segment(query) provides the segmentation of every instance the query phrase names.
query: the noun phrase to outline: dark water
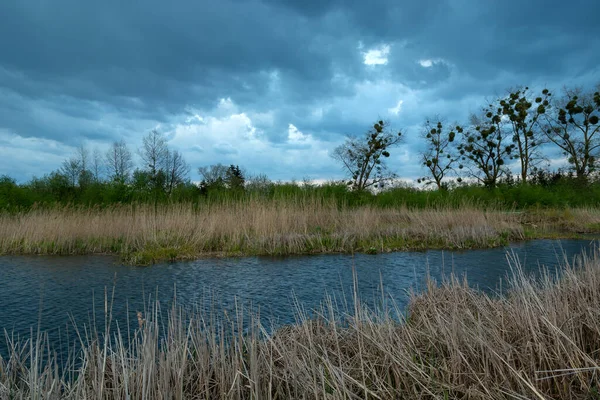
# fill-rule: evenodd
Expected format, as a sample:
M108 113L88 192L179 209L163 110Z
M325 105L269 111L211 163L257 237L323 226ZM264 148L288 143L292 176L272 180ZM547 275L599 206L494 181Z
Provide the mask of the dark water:
M359 295L369 305L381 299L380 289L382 284L386 296L402 308L406 305L407 290L421 288L427 274L437 279L452 271L460 275L466 274L470 284L486 290L496 289L509 271L506 252L514 252L521 260L525 271L536 272L542 264L554 270L566 258L570 259L584 251L589 251L595 244L590 241L572 240L554 241L540 240L515 244L505 248L456 252L429 251L366 255L327 255L277 258L263 257L208 259L142 267L120 266L114 258L97 256L41 257L0 257L0 334L6 331L27 339L38 327L48 332L52 344L60 348L73 339L73 320L80 326L91 323L95 311L98 325L104 320L104 298L106 290L110 298L114 287L113 316L122 325L135 320L135 312L145 310L144 301L159 299L163 304L170 304L176 293L177 303L188 307L201 306L210 298L219 299L219 307L232 310L235 306L234 299L260 310L260 314L278 324L294 323L294 298L307 310L318 306L328 294L341 301L352 298L353 270L358 278ZM0 355L6 355L6 340L0 340Z

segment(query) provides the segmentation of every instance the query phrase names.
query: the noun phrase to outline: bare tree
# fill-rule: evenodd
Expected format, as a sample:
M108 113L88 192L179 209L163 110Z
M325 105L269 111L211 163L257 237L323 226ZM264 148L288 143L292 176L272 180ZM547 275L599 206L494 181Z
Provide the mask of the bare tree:
M272 182L271 181L266 174L263 173L255 175L247 175L246 183L245 187L250 191L255 193L259 193L263 195L268 194L269 190L272 186Z
M93 153L92 156L92 161L91 170L95 181L98 182L100 181L103 167L104 166L104 162L103 157L100 151L97 147L94 147Z
M600 154L600 90L593 93L584 91L580 89L570 89L566 88L562 98L556 101L556 112L547 117L546 134L549 140L560 148L570 164L576 175L580 179L585 179L597 169L597 161Z
M443 180L450 173L454 170L454 165L458 162L459 158L452 147L457 131L462 133L462 128L456 125L456 130L445 130L442 123L439 119L432 124L428 119L425 123L422 136L427 142L427 146L422 156L423 165L428 169L428 176L418 179L418 183L424 182L427 185L435 183L439 191L445 188ZM463 165L458 165L461 170Z
M225 184L228 167L220 163L218 163L213 165L200 167L198 168L198 172L203 178L201 186L205 187L216 186L220 186Z
M188 176L190 168L179 151L175 150L171 151L168 150L165 162L166 178L166 192L170 195L175 187L180 184L184 183Z
M66 178L70 186L74 187L78 186L82 188L93 181L93 175L89 168L90 167L89 152L83 145L79 145L75 150L75 154L68 159L64 161L60 169L60 173Z
M107 152L105 158L110 177L114 181L123 183L128 181L133 167L132 155L124 140L114 142Z
M68 182L71 187L76 187L78 183L81 171L81 164L80 160L76 157L72 157L64 161L60 169L60 173L66 178Z
M89 152L87 148L82 144L81 144L77 147L75 156L79 161L81 171L87 171L89 167Z
M144 137L142 146L139 151L139 153L144 163L144 168L150 172L151 176L155 177L160 170L164 168L165 162L168 155L168 147L167 142L163 134L153 129L149 134Z
M361 191L373 186L377 186L381 187L388 181L394 178L396 175L388 169L384 160L390 156L389 149L398 145L401 140L401 132L393 133L389 131L387 124L383 121L379 121L362 137L357 137L349 136L343 144L334 149L332 157L342 163L343 167L352 178L348 183L355 190Z
M148 135L144 137L142 146L138 151L144 163L144 170L149 174L150 182L154 196L155 204L160 193L165 191L166 187L167 174L165 169L167 160L169 153L167 142L163 134L153 129Z
M88 149L81 143L77 148L74 158L78 161L79 166L78 179L78 185L82 188L93 182L93 175L91 170L90 172L90 158Z

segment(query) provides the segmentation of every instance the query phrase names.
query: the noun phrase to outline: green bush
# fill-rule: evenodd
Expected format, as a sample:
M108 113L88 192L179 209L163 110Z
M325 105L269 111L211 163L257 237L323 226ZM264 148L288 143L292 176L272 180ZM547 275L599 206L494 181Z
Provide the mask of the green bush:
M90 182L83 187L73 187L60 173L52 173L41 178L35 178L26 184L18 184L8 176L0 176L0 209L11 212L27 209L33 206L54 206L67 204L85 206L107 206L112 204L147 203L165 204L170 203L218 204L253 200L301 202L326 202L348 207L372 206L376 207L441 208L458 208L469 206L484 208L522 209L539 208L600 207L600 180L582 182L568 175L550 175L537 178L526 184L505 181L493 189L474 184L463 184L443 190L428 190L407 186L393 187L374 193L367 191L351 191L345 182L333 181L319 185L306 182L302 184L264 181L259 183L250 183L245 187L228 188L224 185L200 187L190 182L180 184L169 194L151 189L143 177L128 184L123 182L101 181Z

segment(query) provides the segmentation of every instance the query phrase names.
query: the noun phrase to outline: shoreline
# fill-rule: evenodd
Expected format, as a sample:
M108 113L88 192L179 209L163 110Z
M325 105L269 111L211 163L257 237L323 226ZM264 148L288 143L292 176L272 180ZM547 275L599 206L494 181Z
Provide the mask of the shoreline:
M382 251L373 252L368 250L340 251L303 252L282 254L240 253L213 252L209 253L199 253L191 255L179 255L173 258L155 259L148 263L128 263L129 255L118 253L97 252L83 253L8 253L0 253L0 257L63 257L94 256L110 258L127 265L144 267L159 263L180 262L208 259L259 257L306 257L324 255L352 255L356 254L369 255L409 252L446 251L464 251L492 249L518 243L525 243L530 241L543 240L585 240L600 241L600 233L590 235L588 234L547 235L534 237L529 237L518 240L509 240L492 246L464 247L459 248L453 247L418 247L386 248Z
M448 246L432 246L425 243L421 246L391 247L385 247L381 250L371 246L370 248L339 251L323 251L301 252L281 254L263 253L231 253L223 252L201 253L186 255L179 255L173 258L160 258L151 260L148 264L143 261L138 263L134 257L133 259L134 263L127 262L132 260L130 255L126 255L115 253L89 253L84 255L102 255L119 257L119 260L128 264L138 266L148 266L156 263L167 262L179 262L215 258L273 257L295 257L327 255L351 255L356 254L371 255L384 254L398 252L424 252L432 250L455 251L464 251L490 249L507 246L513 243L521 243L538 240L600 240L600 232L593 234L593 237L587 237L581 234L576 234L570 233L562 234L556 232L552 234L528 237L514 240L499 240L497 244L491 244L487 246L454 247Z

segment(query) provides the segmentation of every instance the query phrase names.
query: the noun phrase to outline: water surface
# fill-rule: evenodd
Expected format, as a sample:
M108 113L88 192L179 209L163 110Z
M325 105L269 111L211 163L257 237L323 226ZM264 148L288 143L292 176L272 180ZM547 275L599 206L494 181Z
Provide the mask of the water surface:
M113 316L122 325L135 320L135 312L145 310L144 301L158 299L168 305L176 295L177 303L187 307L202 306L211 296L219 300L219 307L234 310L236 297L241 304L251 304L261 315L277 324L286 324L295 322L294 301L309 310L320 305L327 293L342 302L352 298L353 274L355 270L360 298L374 306L382 297L379 289L383 286L386 298L393 299L400 308L406 305L408 290L421 288L428 274L437 279L452 272L461 275L466 274L470 284L485 290L497 289L509 271L506 252L518 255L526 272L537 272L542 264L555 271L565 257L569 259L592 248L593 242L585 240L539 240L514 244L504 248L455 252L443 251L405 252L371 255L326 255L287 257L259 257L204 259L188 262L166 263L145 267L121 266L116 258L100 256L70 256L66 257L26 256L0 257L0 329L27 338L39 328L49 332L51 342L60 348L73 340L73 320L80 326L93 323L94 311L99 326L104 319L104 296L111 298L114 289ZM0 339L0 354L6 355L6 341Z

